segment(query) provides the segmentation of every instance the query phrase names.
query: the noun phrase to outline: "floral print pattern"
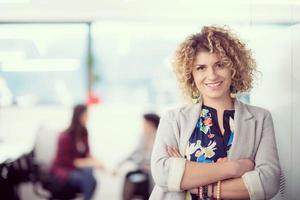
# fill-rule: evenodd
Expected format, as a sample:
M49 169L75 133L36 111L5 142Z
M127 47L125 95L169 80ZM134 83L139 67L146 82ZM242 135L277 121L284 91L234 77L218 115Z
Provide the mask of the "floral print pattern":
M185 158L191 161L205 163L212 163L216 162L218 158L227 157L234 138L234 110L225 110L223 116L223 121L224 133L222 134L219 126L217 112L214 108L203 105L201 111L200 116L198 120L195 128L189 140L185 153ZM198 196L191 194L187 191L185 200L194 200L198 199Z

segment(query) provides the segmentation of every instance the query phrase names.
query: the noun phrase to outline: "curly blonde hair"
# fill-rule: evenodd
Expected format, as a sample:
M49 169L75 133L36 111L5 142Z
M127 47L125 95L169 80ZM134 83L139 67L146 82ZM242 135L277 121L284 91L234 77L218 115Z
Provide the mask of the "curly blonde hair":
M217 54L222 64L231 68L232 74L231 92L234 93L251 91L252 87L253 81L256 70L256 63L252 56L251 50L247 48L243 42L230 31L228 27L204 26L200 33L193 34L187 38L181 43L176 51L174 61L174 70L184 95L187 99L192 100L196 97L197 98L201 95L196 86L192 74L193 65L194 65L196 57L199 52L204 51Z

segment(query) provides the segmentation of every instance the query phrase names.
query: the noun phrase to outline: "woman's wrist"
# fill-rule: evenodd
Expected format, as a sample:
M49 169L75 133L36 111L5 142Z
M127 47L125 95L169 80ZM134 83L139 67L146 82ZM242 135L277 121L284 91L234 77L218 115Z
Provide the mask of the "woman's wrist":
M208 197L212 197L212 184L209 184L208 187Z

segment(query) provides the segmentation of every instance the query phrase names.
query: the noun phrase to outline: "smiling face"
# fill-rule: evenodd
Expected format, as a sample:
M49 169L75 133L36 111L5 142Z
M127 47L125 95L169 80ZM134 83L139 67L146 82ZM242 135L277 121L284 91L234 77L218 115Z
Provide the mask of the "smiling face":
M229 67L223 66L216 53L210 53L206 51L202 51L197 54L194 65L192 70L192 74L197 88L201 94L203 98L204 102L211 100L223 100L230 97L231 74L231 70Z

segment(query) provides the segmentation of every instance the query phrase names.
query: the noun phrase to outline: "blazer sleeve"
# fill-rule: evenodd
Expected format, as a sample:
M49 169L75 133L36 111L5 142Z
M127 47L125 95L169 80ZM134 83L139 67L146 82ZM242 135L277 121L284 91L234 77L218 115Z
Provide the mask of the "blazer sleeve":
M178 143L179 139L179 129L175 119L170 116L170 112L165 115L165 116L161 118L157 131L156 137L153 148L151 159L151 170L153 178L156 184L161 187L165 191L181 191L180 186L182 177L184 172L186 159L180 158L169 157L167 151L167 146L174 147L178 149L179 147Z
M245 185L248 190L251 200L258 199L270 199L277 194L280 184L280 178L281 172L278 153L276 143L274 129L271 115L268 111L264 120L261 139L255 156L255 169L244 174L242 177Z

